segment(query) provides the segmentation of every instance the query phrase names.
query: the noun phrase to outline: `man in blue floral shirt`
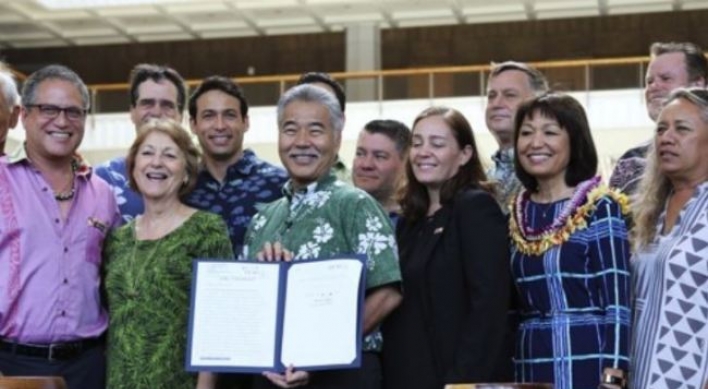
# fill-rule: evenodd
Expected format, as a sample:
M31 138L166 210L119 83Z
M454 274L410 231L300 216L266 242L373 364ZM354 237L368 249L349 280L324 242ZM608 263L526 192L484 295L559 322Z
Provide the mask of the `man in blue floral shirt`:
M243 245L244 235L258 204L271 202L283 196L281 190L287 178L285 170L257 158L254 152L243 148L244 133L249 129L248 104L241 88L233 80L219 76L213 76L205 79L193 93L189 101L190 126L198 138L203 151L202 167L194 191L184 199L186 203L196 208L220 214L227 224L234 252L240 253Z
M152 64L139 64L132 69L130 77L130 116L136 130L144 123L153 118L168 118L181 123L186 100L186 89L182 78L177 71L171 68ZM129 172L126 172L126 157L122 156L95 167L95 173L106 181L113 191L120 210L122 220L125 224L143 212L144 208L141 196L129 187Z

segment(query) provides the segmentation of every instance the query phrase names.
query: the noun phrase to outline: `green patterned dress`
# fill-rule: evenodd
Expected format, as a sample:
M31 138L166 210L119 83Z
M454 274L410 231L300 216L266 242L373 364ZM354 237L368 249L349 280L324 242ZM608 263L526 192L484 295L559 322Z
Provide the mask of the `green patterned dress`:
M110 321L108 336L108 389L196 388L196 374L185 372L185 359L189 302L192 271L192 258L234 258L225 224L219 216L199 210L172 232L158 240L135 240L134 220L109 235L105 248L105 283Z

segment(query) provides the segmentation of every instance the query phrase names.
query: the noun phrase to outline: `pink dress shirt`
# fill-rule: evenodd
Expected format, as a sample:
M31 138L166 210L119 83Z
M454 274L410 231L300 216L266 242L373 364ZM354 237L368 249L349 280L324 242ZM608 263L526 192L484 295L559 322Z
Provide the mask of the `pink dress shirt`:
M0 338L19 342L43 344L76 340L100 336L107 329L108 319L100 298L102 247L103 241L110 229L117 224L119 215L113 194L106 183L98 177L91 174L91 169L77 157L75 196L66 219L62 221L58 204L51 189L40 173L27 158L24 149L20 148L14 155L0 157Z

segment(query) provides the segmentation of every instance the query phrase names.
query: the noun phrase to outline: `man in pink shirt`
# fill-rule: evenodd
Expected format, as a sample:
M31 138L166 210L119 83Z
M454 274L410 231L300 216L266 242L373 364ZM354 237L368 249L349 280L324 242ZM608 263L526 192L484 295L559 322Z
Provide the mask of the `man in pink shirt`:
M21 116L26 133L25 146L0 159L0 372L12 376L63 376L70 389L104 389L105 361L101 338L108 324L107 314L101 304L100 285L101 249L105 236L118 219L118 212L114 197L106 183L94 175L76 152L83 137L89 101L88 89L78 75L63 66L51 65L34 72L24 83Z
M19 96L16 84L12 74L5 64L0 61L0 156L4 154L4 150L7 134L10 129L15 127L18 121L19 113L20 109L19 104Z

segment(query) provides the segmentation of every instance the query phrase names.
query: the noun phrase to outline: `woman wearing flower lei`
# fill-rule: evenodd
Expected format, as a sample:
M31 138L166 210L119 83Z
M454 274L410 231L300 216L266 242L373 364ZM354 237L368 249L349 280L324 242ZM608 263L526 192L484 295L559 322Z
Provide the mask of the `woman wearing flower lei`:
M515 121L515 162L516 174L525 188L511 205L510 223L512 272L519 296L521 323L518 330L515 363L517 382L552 382L557 389L594 389L598 387L604 367L626 370L628 364L630 301L629 257L630 253L626 220L627 204L624 196L604 186L596 175L598 158L585 113L581 105L570 96L550 93L526 102L518 110Z

